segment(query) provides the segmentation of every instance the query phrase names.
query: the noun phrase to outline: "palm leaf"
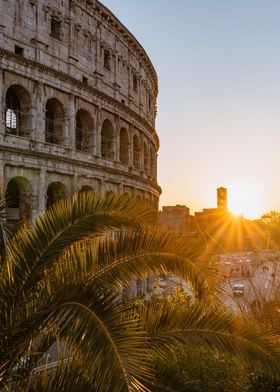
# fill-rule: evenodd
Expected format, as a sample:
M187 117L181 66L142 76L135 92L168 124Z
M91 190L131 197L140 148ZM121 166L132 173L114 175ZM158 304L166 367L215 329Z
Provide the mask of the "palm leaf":
M275 378L279 378L280 364L280 352L279 345L274 335L267 330L262 328L258 325L247 320L237 318L230 312L226 309L214 306L206 307L199 304L179 309L171 304L150 304L140 310L141 318L145 322L147 331L159 355L165 356L167 352L172 354L172 349L178 343L190 345L190 344L205 345L211 348L234 355L242 359L246 363L251 363L265 371Z
M29 285L33 286L33 281L44 267L54 259L73 243L89 236L97 236L114 227L137 225L137 222L152 222L154 218L154 212L146 203L139 203L138 199L129 197L125 195L111 196L107 199L104 195L96 196L92 193L83 193L74 196L71 200L64 200L45 212L43 216L39 217L30 225L23 225L10 243L9 255L1 272L2 280L0 287L0 300L7 302L9 297L15 300L23 287L27 289Z
M86 280L85 288L94 287L110 286L112 290L120 289L129 284L133 278L162 274L173 274L187 281L199 299L205 298L211 294L216 295L220 293L215 285L217 277L206 259L200 259L198 256L203 246L199 240L183 240L176 235L149 228L141 227L137 229L115 230L93 240L79 243L61 257L58 262L52 265L52 272L48 273L53 284L56 276L58 280L56 286L60 286L60 278L65 282L76 282L79 275Z

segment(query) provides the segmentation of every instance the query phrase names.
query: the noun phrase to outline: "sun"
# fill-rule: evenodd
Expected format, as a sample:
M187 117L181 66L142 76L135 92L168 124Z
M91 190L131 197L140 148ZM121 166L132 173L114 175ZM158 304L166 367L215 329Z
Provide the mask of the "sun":
M262 210L263 210L261 201L259 195L251 189L246 187L237 187L231 189L229 193L228 207L231 212L236 215L242 215L246 218L251 219L255 219L259 218L262 214Z

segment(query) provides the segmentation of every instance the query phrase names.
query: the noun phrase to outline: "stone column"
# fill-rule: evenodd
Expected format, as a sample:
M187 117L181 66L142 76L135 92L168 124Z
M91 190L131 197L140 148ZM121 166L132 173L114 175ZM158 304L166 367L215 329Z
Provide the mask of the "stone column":
M100 193L105 193L107 189L106 188L106 182L102 179L100 183Z
M150 169L151 165L150 160L150 152L149 141L146 141L146 149L147 147L146 154L147 154L146 157L147 159L146 170L145 172L148 177L150 176ZM145 168L144 169L145 171Z
M101 157L101 128L102 126L101 111L100 107L97 107L96 112L96 123L95 136L94 151L94 155L98 157Z
M45 124L46 111L45 106L46 105L45 94L44 88L42 84L36 81L35 86L35 96L32 111L33 136L36 141L40 141L44 142L45 140L46 125Z
M4 82L4 70L0 69L0 134L4 135L5 133L5 105ZM0 38L1 36L1 28L0 30Z
M1 152L0 155L0 189L5 190L6 186L8 185L6 184L5 183L5 160L3 158L3 154L5 153Z
M38 192L39 197L38 202L38 212L39 214L43 212L45 210L47 202L47 193L46 174L46 170L45 168L41 168L39 175Z
M67 117L65 131L65 146L70 148L74 150L76 149L76 111L75 98L73 94L69 96Z
M31 219L32 219L36 218L39 214L40 213L38 209L39 199L39 195L34 195L34 193L32 193L31 197L30 195L31 212Z
M128 105L130 109L132 102L133 104L133 96L131 90L131 78L132 72L131 67L128 62L127 71L127 77L128 75L127 84L127 89Z
M97 27L96 32L96 38L97 36L96 45L96 72L100 74L103 74L103 55L102 57L103 51L103 47L101 47L101 31L99 27Z
M0 25L0 42L4 42L4 32L5 26L1 24Z
M142 131L139 135L139 141L140 149L140 153L139 151L140 157L139 168L140 172L144 172L144 144Z
M120 162L120 120L119 116L116 116L115 127L114 137L115 141L114 156L114 160L118 162Z
M155 151L154 166L154 170L153 177L156 181L157 179L157 161L158 155Z
M79 177L77 173L75 173L72 178L71 184L71 188L72 188L70 192L71 192L71 195L77 193L78 193L82 186L82 184L79 184Z
M129 127L128 138L129 142L128 149L128 167L133 167L133 141L134 129L133 125L130 124Z

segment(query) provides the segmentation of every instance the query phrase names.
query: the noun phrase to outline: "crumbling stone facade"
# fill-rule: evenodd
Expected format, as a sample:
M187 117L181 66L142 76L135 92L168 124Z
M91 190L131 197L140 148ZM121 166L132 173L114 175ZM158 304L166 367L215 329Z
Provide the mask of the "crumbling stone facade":
M15 219L35 216L59 198L84 190L125 192L147 200L157 209L161 190L157 183L157 155L159 140L155 130L156 100L158 91L156 71L141 45L113 14L97 0L0 0L0 179L11 199L10 209Z

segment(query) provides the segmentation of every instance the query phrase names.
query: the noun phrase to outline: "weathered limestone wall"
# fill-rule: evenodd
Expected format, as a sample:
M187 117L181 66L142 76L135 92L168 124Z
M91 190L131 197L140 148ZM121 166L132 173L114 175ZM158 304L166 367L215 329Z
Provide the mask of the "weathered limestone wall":
M99 191L124 191L147 200L156 208L161 190L157 184L157 173L156 164L159 140L154 128L156 115L157 77L153 67L144 50L137 41L109 10L98 1L34 0L0 0L0 180L6 188L12 179L18 186L21 200L27 200L21 214L35 216L46 208L50 187L55 183L53 194L69 195L86 187Z

